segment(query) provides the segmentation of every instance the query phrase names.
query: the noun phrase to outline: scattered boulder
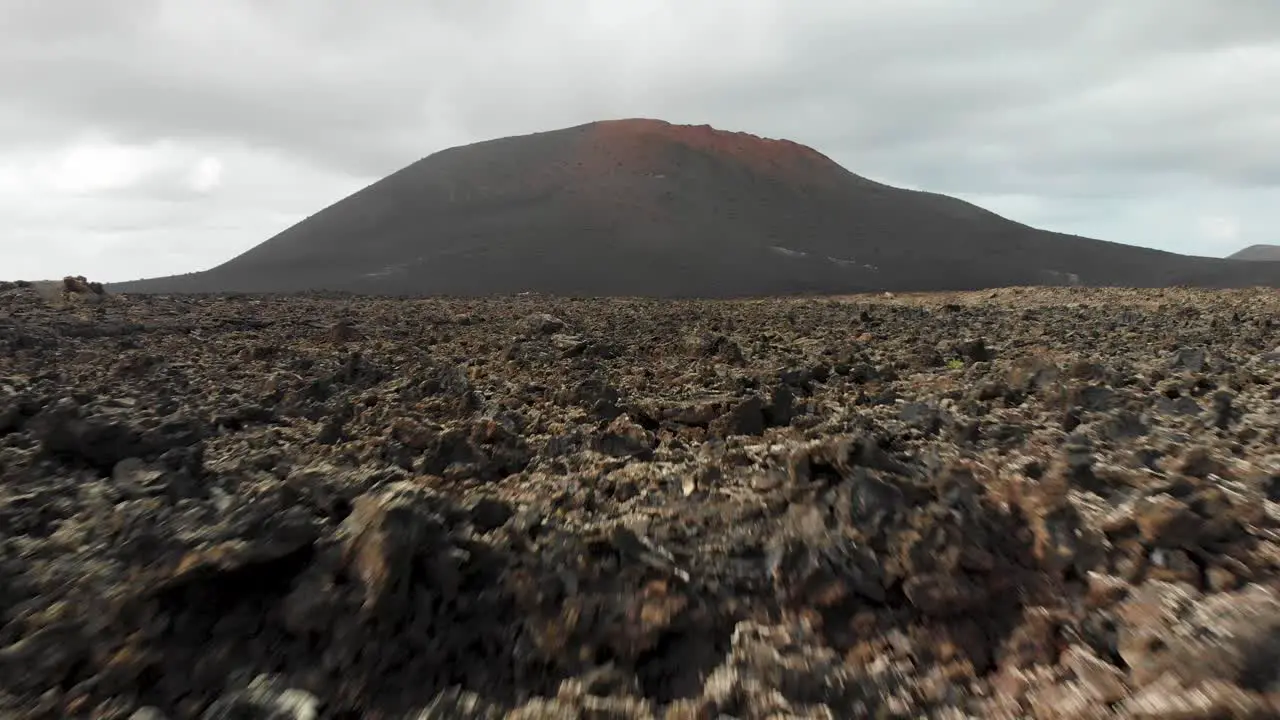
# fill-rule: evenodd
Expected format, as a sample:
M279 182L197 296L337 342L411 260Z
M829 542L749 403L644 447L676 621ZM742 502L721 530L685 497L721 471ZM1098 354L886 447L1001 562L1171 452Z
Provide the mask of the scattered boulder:
M766 423L766 408L762 400L758 397L753 396L738 403L725 413L710 423L710 430L713 435L718 437L759 435L764 432Z
M564 330L567 326L565 321L553 315L543 312L529 314L522 318L517 325L517 329L520 334L528 337L549 336Z

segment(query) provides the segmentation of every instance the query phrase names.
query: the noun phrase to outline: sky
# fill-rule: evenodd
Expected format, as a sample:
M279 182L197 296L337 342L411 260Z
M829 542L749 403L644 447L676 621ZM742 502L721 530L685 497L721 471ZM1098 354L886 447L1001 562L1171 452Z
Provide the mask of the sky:
M74 274L111 282L204 269L231 258L335 201L426 155L459 144L616 118L649 117L784 138L812 146L858 174L886 183L955 195L1021 222L1053 230L1192 254L1222 256L1253 243L1280 243L1280 1L1268 0L362 0L0 0L0 259L0 278L42 279Z

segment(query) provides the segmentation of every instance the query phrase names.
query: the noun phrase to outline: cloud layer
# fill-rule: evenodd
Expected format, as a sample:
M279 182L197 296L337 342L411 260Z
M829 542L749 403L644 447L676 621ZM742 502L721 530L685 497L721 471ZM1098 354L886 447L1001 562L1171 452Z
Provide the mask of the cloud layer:
M841 4L746 0L595 2L590 0L316 3L305 0L114 0L1 0L7 9L0 34L0 181L0 277L46 277L75 272L112 280L202 269L233 256L320 208L424 155L457 144L617 117L642 116L742 130L809 143L856 173L894 184L955 194L1023 222L1062 231L1197 254L1224 255L1251 243L1280 242L1280 6L1272 0L1131 0L1125 1L860 0Z

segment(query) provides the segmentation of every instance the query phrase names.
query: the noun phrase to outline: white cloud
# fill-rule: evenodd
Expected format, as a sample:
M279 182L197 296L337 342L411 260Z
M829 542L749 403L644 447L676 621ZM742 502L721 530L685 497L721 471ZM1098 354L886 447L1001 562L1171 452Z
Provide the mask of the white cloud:
M319 3L304 0L193 2L178 0L8 0L0 35L0 158L0 275L57 276L73 266L107 280L200 269L224 260L375 179L443 147L613 117L644 116L748 131L810 144L855 172L899 185L957 194L1021 221L1057 230L1198 254L1226 254L1243 245L1280 240L1267 229L1280 226L1280 49L1280 4L1272 0L1232 0L1229 6L1200 0L1024 0L921 0L791 3L782 0L597 2L593 0Z
M1240 222L1235 217L1217 216L1208 216L1200 218L1199 225L1202 236L1217 246L1235 246L1239 241L1241 233Z
M54 162L37 168L35 174L37 181L52 191L59 192L82 193L109 190L121 190L137 184L148 174L156 169L157 162L156 151L148 148L131 147L95 140L79 141L64 150Z
M207 193L217 188L222 183L223 164L217 157L207 156L201 158L191 170L189 181L190 187L198 193Z
M371 181L367 178L316 178L314 168L276 155L227 146L216 155L170 143L158 152L98 145L90 152L66 149L33 152L0 164L0 215L7 223L0 237L0 277L38 279L80 274L109 281L160 275L213 266L249 248L321 207L344 197ZM58 172L69 167L92 167L101 190L85 192L86 180L77 186ZM77 157L108 158L112 162L64 164L61 159L79 153Z
M199 192L206 192L220 184L222 168L217 156L192 157L196 149L166 140L142 144L129 144L112 141L96 133L72 139L57 147L42 147L22 153L11 153L0 169L0 191L12 197L21 196L36 202L52 196L67 195L117 194L130 191L152 192L179 189L182 175L190 176L186 183Z

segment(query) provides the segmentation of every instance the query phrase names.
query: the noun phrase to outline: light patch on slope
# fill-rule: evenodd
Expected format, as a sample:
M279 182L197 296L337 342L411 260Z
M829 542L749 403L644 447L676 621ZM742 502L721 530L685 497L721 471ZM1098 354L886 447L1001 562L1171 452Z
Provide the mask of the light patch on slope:
M797 250L781 246L774 245L769 247L769 249L781 255L788 257L794 257L799 258L808 256L807 252Z
M879 269L876 265L861 263L854 259L825 256L826 260L842 267L853 268L858 268L876 273ZM769 247L770 250L778 254L786 257L799 258L809 257L810 253L783 246L775 245Z
M859 263L856 259L848 258L839 258L830 256L826 256L827 260L842 267L857 267L874 272L879 270L878 266L863 263Z
M363 277L384 277L399 273L405 272L409 263L401 263L384 266L381 270L361 274Z
M1081 280L1078 274L1074 273L1052 270L1043 270L1042 272L1049 278L1051 282L1069 286L1077 286L1081 285Z
M361 277L384 277L407 272L410 265L422 265L425 260L425 256L419 256L411 261L387 265L379 270L362 274Z

